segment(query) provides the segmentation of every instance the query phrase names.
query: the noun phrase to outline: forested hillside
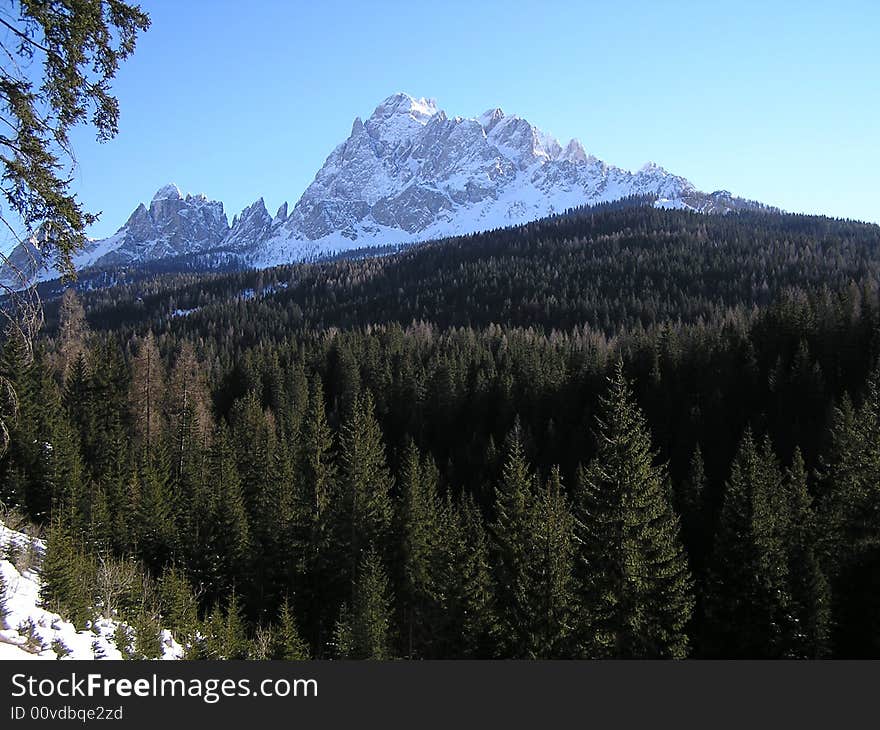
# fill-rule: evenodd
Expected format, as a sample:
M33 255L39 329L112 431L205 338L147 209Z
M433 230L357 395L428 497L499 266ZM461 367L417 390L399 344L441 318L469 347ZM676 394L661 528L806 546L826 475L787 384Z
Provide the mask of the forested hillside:
M880 655L880 306L880 227L846 221L759 213L712 216L653 209L634 200L389 254L235 274L157 276L105 290L70 292L47 308L48 325L30 366L13 337L6 340L2 362L15 383L21 410L0 473L0 498L49 528L44 591L62 613L85 616L100 606L88 577L104 557L137 561L150 599L142 620L169 628L194 657L863 657Z

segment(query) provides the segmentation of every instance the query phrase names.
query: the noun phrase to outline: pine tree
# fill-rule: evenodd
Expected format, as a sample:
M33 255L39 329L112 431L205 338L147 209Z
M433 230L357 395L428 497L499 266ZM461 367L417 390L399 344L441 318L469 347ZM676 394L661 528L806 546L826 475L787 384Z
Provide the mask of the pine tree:
M132 374L129 395L130 406L138 437L145 447L150 448L156 443L160 436L161 426L162 403L165 396L165 371L153 333L149 332L139 343L137 353L132 362Z
M199 609L196 594L189 581L181 569L174 564L165 569L158 583L157 590L161 616L163 626L171 631L178 643L185 647L191 647L195 642L199 624Z
M423 459L414 443L410 442L405 453L401 472L398 520L401 547L402 589L401 596L403 643L407 656L411 658L429 653L436 615L437 572L441 544L444 538L440 521L442 511L437 491L438 474L435 465L428 459Z
M290 540L301 557L301 562L296 571L299 584L298 594L308 638L316 657L320 658L333 625L328 622L325 609L326 605L342 599L342 590L335 596L333 586L339 581L340 563L333 565L331 505L337 493L337 475L332 453L333 444L332 433L327 422L322 389L319 380L311 384L298 458L298 470Z
M277 628L273 636L272 658L287 661L302 661L310 659L307 646L300 636L289 600L285 599L281 604L278 620Z
M830 650L831 598L829 585L821 566L817 546L817 527L810 494L806 469L800 450L796 448L790 469L786 472L786 485L791 513L790 524L790 533L786 541L789 554L789 569L794 618L792 636L788 639L790 646L787 655L799 658L821 658L827 656Z
M586 621L584 638L587 655L597 657L683 658L690 647L686 630L693 609L692 580L680 539L678 520L670 505L665 467L655 465L647 425L619 363L609 382L609 390L601 400L602 408L596 431L597 456L579 475L575 504L581 564L581 613Z
M342 514L338 516L338 531L340 543L345 546L353 574L364 550L371 545L382 552L386 550L393 514L393 509L390 497L392 479L386 464L385 449L379 425L375 418L373 400L369 393L358 396L348 419L342 426L340 445L340 481Z
M791 599L788 588L788 561L786 549L790 510L783 490L782 475L768 440L760 450L747 429L733 464L725 492L709 577L709 598L706 609L706 621L709 634L708 651L716 656L752 658L785 656L787 650L786 641L791 621Z
M342 658L353 659L374 659L379 660L391 658L391 637L392 601L389 591L388 580L378 552L372 548L368 548L358 566L357 573L352 589L351 602L343 606L335 633L335 642L338 655Z
M533 534L536 558L529 584L538 610L535 617L532 654L538 658L564 658L571 655L575 613L574 555L574 521L563 488L559 467L554 467L550 477L536 504L535 530Z
M540 570L538 564L541 560L534 536L540 529L536 519L535 477L530 471L524 452L521 429L518 419L507 439L506 451L501 480L496 489L495 504L496 518L491 527L495 555L498 616L500 624L498 638L503 656L509 658L526 658L533 655L536 624L542 612L538 605L540 599L531 580Z
M40 595L42 604L52 611L59 613L77 626L81 626L94 617L94 613L89 588L94 583L89 577L91 571L88 561L84 559L72 537L69 529L59 518L55 518L50 529L46 550L40 569L41 584Z
M459 505L454 504L448 496L443 519L444 538L438 582L440 612L438 623L437 655L441 657L478 658L490 658L497 655L496 639L500 631L495 607L494 588L491 572L489 540L480 511L472 499L466 499Z

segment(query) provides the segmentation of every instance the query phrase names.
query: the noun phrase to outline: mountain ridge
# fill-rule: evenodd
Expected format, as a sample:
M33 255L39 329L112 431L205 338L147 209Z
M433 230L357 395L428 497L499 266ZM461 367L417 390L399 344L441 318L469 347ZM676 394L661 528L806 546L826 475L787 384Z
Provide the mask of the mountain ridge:
M229 221L222 202L184 193L172 182L160 187L148 205L140 203L123 226L110 237L90 241L75 258L77 269L132 266L165 258L204 256L216 250L228 261L231 256L243 268L258 268L334 255L348 250L407 244L523 223L579 206L613 201L630 196L652 195L658 207L684 208L711 214L765 206L733 196L728 191L701 192L687 180L650 161L634 172L611 165L588 153L577 138L563 144L523 118L492 107L477 117L450 117L431 99L398 92L381 102L365 121L356 116L348 138L333 149L293 208L284 203L272 217L261 196ZM22 245L9 256L14 265L26 269L32 256L43 266L38 279L53 279L52 262L43 260L37 248Z

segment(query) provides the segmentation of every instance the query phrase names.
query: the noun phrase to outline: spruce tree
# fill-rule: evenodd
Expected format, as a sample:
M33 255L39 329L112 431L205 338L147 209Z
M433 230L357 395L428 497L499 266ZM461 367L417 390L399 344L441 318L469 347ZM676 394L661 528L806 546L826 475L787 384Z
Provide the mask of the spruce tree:
M608 392L601 399L601 412L596 427L597 455L580 473L574 502L580 551L580 611L584 621L583 638L586 655L596 657L684 658L690 646L686 631L693 608L692 580L679 534L678 519L670 504L665 467L655 465L648 428L624 374L621 363L609 379Z
M335 642L338 655L342 658L353 659L374 659L379 660L391 658L392 601L387 576L378 552L371 547L366 550L358 566L356 577L352 587L351 601L343 606L335 633Z
M93 583L89 576L91 572L89 563L81 553L68 528L57 516L53 520L49 533L46 550L40 568L41 585L40 594L41 604L50 610L58 613L79 627L95 617L89 588Z
M390 498L392 479L386 463L385 449L381 431L375 417L373 399L368 392L357 397L348 419L342 426L340 441L340 467L341 511L337 521L338 539L347 552L352 576L364 551L369 545L385 553L394 510Z
M760 449L747 429L733 463L724 498L709 575L709 597L706 608L708 638L707 649L710 655L731 658L768 658L785 656L791 621L791 598L788 587L788 560L786 549L790 511L783 488L782 474L768 440Z
M529 580L530 589L534 595L533 601L537 609L534 622L532 654L538 658L558 659L570 656L573 648L572 643L575 615L574 546L574 520L563 488L559 467L554 467L549 478L536 503L535 531L533 535L536 557Z
M175 639L186 648L191 647L195 642L199 626L199 608L196 593L182 570L174 564L165 569L158 582L157 589L162 625L171 631Z
M537 521L535 478L531 472L524 453L521 428L518 419L507 440L501 480L496 488L495 505L496 517L491 526L496 570L497 601L499 624L498 635L502 656L509 658L526 658L533 656L536 627L536 622L543 616L538 604L543 596L539 596L532 580L540 571L538 565L541 561L535 533L541 531Z
M198 578L206 585L205 599L212 603L230 594L233 585L246 586L250 575L249 568L251 537L242 490L226 425L221 422L214 430L205 477L206 481L200 486L196 504L198 533L191 558L197 569Z
M281 604L276 629L273 635L272 650L272 658L287 661L301 661L310 659L307 646L300 636L289 600L285 598Z
M331 507L337 500L337 475L335 462L332 457L333 439L326 417L323 392L319 380L311 384L298 457L298 472L289 542L300 556L300 564L296 566L296 575L289 577L289 583L298 582L298 599L302 609L306 634L316 657L320 658L333 625L327 619L326 606L344 599L345 586L334 592L334 587L340 583L338 574L348 568L348 561L333 563L335 550L331 550L333 524Z
M457 505L448 496L442 519L444 537L438 581L438 593L440 608L436 643L438 656L464 658L491 658L498 654L496 642L500 631L495 605L494 586L492 578L489 537L483 523L483 517L478 506L469 497Z
M800 450L796 448L791 467L786 471L786 485L791 513L789 534L786 541L789 557L790 588L792 599L792 610L794 617L787 655L796 658L822 658L830 653L831 605L830 588L819 560L816 519L813 510L806 469Z
M429 653L436 615L437 574L440 549L444 538L441 522L441 506L437 492L438 474L433 462L421 456L416 446L411 441L405 452L401 473L398 515L402 573L402 586L401 597L403 646L407 656L411 658Z

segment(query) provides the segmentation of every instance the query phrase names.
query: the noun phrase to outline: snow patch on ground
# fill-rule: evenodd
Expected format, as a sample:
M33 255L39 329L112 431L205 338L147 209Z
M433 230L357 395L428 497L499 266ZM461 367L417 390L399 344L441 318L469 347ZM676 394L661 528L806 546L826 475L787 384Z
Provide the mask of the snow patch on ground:
M113 639L120 622L114 619L98 619L86 630L80 630L57 614L40 607L40 579L37 567L46 549L44 541L10 529L0 522L0 569L6 594L2 597L5 617L0 618L0 660L52 660L61 658L82 660L123 658ZM184 651L167 630L162 630L163 660L181 659ZM13 553L29 555L24 564L31 564L20 572L14 563L6 559L10 554L10 546Z

